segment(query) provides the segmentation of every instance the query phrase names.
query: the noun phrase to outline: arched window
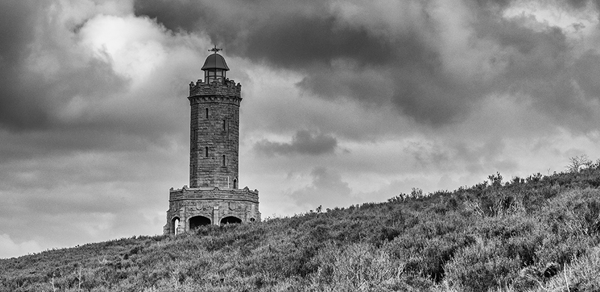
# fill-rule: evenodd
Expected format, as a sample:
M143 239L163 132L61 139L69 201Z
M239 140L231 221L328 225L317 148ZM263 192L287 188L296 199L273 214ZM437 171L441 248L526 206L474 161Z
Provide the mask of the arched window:
M209 225L211 224L211 220L209 218L202 216L196 216L189 219L189 224L190 230L196 229L197 228L201 226Z
M220 224L237 224L242 223L242 220L236 217L232 216L230 216L223 218L220 222Z
M237 179L234 179L233 182L233 189L237 189Z
M177 217L176 217L172 219L171 230L171 234L176 235L177 235L178 230L177 230L180 224L180 219Z

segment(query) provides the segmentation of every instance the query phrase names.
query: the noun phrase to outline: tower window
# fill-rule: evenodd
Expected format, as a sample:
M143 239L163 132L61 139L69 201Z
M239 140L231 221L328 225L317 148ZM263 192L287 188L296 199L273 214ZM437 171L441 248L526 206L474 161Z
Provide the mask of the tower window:
M208 157L208 147L205 147L205 157Z
M222 165L225 166L226 164L226 157L224 154L222 157Z
M209 109L207 108L205 108L205 118L208 119L209 115Z
M194 150L196 149L197 145L197 130L195 129L192 130L191 144L191 148Z
M177 235L177 233L180 223L180 219L177 217L175 217L172 221L172 226L171 233L175 235Z
M226 77L226 70L220 69L216 68L218 69L211 69L205 70L205 79L209 84L215 81L220 82L218 83L223 83Z

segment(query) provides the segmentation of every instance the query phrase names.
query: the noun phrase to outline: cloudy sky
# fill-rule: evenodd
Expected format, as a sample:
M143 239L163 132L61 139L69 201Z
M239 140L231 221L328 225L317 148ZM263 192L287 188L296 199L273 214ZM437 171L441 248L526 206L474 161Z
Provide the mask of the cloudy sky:
M220 46L231 70L227 76L242 84L240 155L240 185L259 190L262 218L306 212L321 205L325 208L367 202L380 202L416 187L428 192L478 183L497 171L507 178L565 170L570 157L586 154L594 160L600 157L600 1L382 0L285 0L222 1L182 0L2 0L0 8L0 258L130 236L160 234L166 221L169 188L188 184L189 118L188 83L203 77L201 67L213 44Z

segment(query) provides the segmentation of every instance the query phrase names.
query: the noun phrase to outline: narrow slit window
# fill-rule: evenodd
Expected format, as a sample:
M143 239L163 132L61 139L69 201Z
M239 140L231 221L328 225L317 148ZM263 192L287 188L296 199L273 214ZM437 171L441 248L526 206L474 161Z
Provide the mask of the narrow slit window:
M208 147L205 147L205 157L208 157Z
M227 120L223 120L223 130L226 131L227 129Z
M222 157L222 165L225 166L226 164L226 157L224 154Z
M191 148L194 149L196 149L197 145L197 131L195 128L192 132L191 144Z
M209 113L209 109L207 108L205 108L205 118L208 119Z

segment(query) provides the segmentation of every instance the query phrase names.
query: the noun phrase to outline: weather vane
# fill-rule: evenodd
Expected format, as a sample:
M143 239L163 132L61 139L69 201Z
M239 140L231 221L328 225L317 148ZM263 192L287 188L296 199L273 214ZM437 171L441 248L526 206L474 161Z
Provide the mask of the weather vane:
M222 48L217 48L215 44L214 48L207 50L210 51L211 51L215 53L216 54L217 52L222 50Z

